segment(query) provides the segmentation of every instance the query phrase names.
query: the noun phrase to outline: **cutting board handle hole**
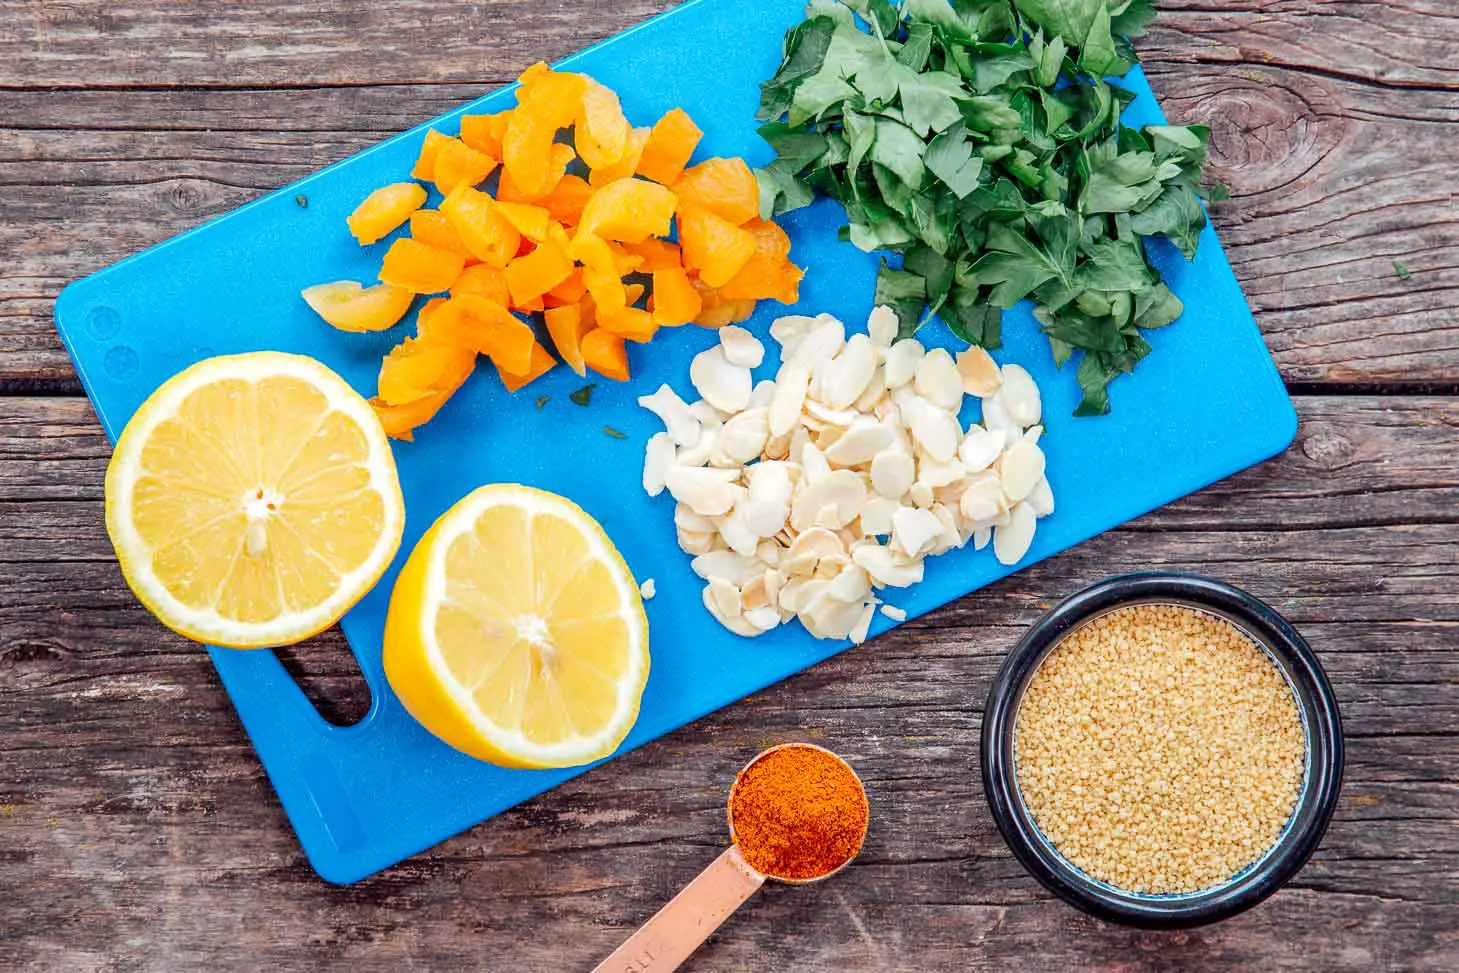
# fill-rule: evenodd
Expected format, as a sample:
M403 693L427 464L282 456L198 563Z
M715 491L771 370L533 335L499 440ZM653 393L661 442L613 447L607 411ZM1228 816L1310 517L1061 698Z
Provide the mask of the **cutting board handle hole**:
M323 719L335 726L348 727L356 724L366 716L370 709L372 696L370 688L348 643L337 626L300 644L274 650L276 657Z

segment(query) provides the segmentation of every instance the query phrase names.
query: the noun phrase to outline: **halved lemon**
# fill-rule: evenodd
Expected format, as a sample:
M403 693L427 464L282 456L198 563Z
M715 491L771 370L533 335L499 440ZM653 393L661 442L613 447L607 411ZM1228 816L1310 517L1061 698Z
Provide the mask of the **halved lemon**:
M404 527L404 504L388 440L370 405L335 373L311 358L272 351L206 359L168 380L139 407L119 439L106 474L106 524L126 580L143 604L171 629L191 639L239 649L297 643L333 624L377 582L398 549Z
M460 751L502 766L532 768L575 766L604 757L615 751L635 722L649 669L648 628L641 598L630 570L600 525L572 502L554 494L515 484L496 484L476 489L444 514L422 538L410 556L393 590L384 635L384 666L388 681L409 712L433 734Z

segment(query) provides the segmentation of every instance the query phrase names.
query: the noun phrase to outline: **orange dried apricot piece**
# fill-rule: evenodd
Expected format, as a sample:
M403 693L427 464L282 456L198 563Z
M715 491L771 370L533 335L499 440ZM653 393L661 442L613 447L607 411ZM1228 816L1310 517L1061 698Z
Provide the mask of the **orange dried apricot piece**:
M462 254L467 260L468 264L476 264L476 259L467 249L455 229L445 215L437 210L421 209L411 214L409 222L411 238L432 247L439 249Z
M410 215L425 203L427 194L424 188L413 182L403 182L381 187L365 198L346 219L351 233L362 246L375 243L406 222Z
M547 239L549 226L553 221L549 212L545 207L520 203L498 201L496 208L518 231L524 237L538 243Z
M634 175L645 147L651 134L651 129L646 127L632 129L628 137L628 145L622 158L614 164L604 167L590 170L589 181L592 186L597 187Z
M524 372L519 374L509 372L498 363L494 361L499 375L508 392L515 392L544 375L559 363L541 344L534 341L531 350L529 368Z
M545 241L531 252L514 260L504 270L513 305L519 307L539 298L553 288L568 279L575 269L574 260L553 244Z
M581 75L538 69L535 65L521 78L523 86L518 95L520 105L512 113L502 139L502 160L514 186L530 199L540 198L549 192L561 174L553 178L555 141L558 130L572 125L579 115L588 80Z
M548 309L544 312L544 319L549 336L562 360L578 375L583 377L586 373L580 343L583 333L583 316L581 306L574 304Z
M463 295L452 299L435 311L423 336L433 341L487 355L514 373L524 373L529 369L531 343L536 340L531 327L498 303L475 295Z
M783 229L773 222L756 219L742 227L756 239L756 252L737 274L720 288L721 296L730 299L776 299L784 303L794 303L798 298L798 288L801 271L789 263L790 240Z
M623 113L617 93L590 78L586 81L574 135L577 152L590 169L606 168L620 162L628 150L631 128Z
M490 156L469 147L457 139L449 139L441 145L435 160L432 180L443 195L447 195L459 185L474 186L484 181L497 166L497 161Z
M675 108L668 112L654 125L637 166L637 173L664 185L672 185L680 176L693 154L703 134L688 114L681 109Z
M597 319L598 327L622 338L639 343L647 343L655 336L659 327L650 312L634 306L624 307L600 307Z
M391 350L382 361L379 376L377 397L386 405L402 405L443 392L449 393L460 387L471 372L475 358L475 352L441 340L421 337L405 339Z
M626 346L623 338L601 328L595 328L584 335L580 343L585 366L604 377L616 381L625 382L629 380L630 374Z
M501 159L501 141L512 112L507 111L484 115L465 115L460 118L460 138L466 145L495 159Z
M590 233L608 240L636 243L652 237L663 237L669 233L677 203L676 194L661 185L637 178L625 178L602 186L590 198L583 212L579 227L580 232Z
M368 289L353 281L339 281L305 288L301 294L306 303L330 325L340 330L352 332L372 332L386 330L398 322L408 310L415 296L409 291L384 282Z
M382 281L415 293L426 294L448 291L464 269L465 261L462 255L428 246L412 239L401 238L395 241L385 255L379 276Z
M754 174L742 159L713 158L686 170L672 188L680 196L681 205L707 209L738 227L759 216L759 189Z
M481 261L495 267L502 268L516 255L521 243L520 234L503 215L497 212L495 202L485 193L468 186L458 186L441 204L440 208L456 230L467 250Z
M465 268L451 290L451 297L470 295L481 297L506 307L511 303L509 290L503 270L484 264L479 263Z
M431 395L400 405L389 405L377 397L368 400L388 437L407 442L413 442L413 431L433 418L452 396L455 390L429 394Z
M549 290L545 296L550 301L559 306L564 305L577 305L587 291L583 276L583 269L575 266L571 274L563 281Z
M723 298L716 289L703 282L700 278L691 276L691 283L701 300L701 311L692 321L695 325L711 329L717 329L733 322L736 309L735 302Z
M667 327L684 325L694 320L702 312L703 302L688 275L681 267L675 266L655 270L652 275L653 287L653 318L657 324Z
M637 272L650 274L663 269L682 267L682 257L679 246L665 240L651 238L635 244L626 244L621 248L628 253L637 256L641 261L636 268Z
M579 223L584 209L594 190L586 180L569 172L561 178L551 192L542 198L541 202L547 209L552 218L562 224L575 225Z
M431 128L426 132L420 153L411 173L413 178L425 181L433 180L435 162L441 147L451 138Z
M528 192L516 183L508 170L503 169L498 183L497 200L503 202L530 203L539 203L549 196L566 175L568 168L576 158L574 151L571 146L561 143L554 143L548 151L545 174L541 184L543 188L539 191Z
M695 207L681 206L679 217L679 241L686 268L698 271L705 283L713 287L721 287L742 270L758 249L756 238L750 232L731 223L712 211Z

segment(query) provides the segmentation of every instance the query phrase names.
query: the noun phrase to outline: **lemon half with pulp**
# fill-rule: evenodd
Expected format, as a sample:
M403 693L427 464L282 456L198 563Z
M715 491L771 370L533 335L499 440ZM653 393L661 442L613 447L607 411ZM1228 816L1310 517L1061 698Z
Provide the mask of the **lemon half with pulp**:
M275 351L209 358L170 378L139 407L119 438L106 474L106 525L127 582L142 603L168 627L188 638L221 646L249 648L289 644L308 638L333 624L377 582L398 549L404 527L404 503L387 437L369 404L339 376L314 359Z
M634 724L649 670L648 625L639 591L627 565L599 524L566 498L522 485L494 484L475 490L443 515L420 540L403 569L392 594L384 636L384 667L391 686L410 713L438 738L461 751L499 765L526 769L582 765L613 753Z

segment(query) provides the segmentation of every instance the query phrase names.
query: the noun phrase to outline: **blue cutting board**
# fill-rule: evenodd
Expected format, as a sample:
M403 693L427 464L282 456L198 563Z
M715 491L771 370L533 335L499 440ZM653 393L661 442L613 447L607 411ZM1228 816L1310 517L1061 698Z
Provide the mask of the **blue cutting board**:
M642 446L658 422L633 401L665 381L687 394L689 359L716 340L712 333L688 326L632 351L632 383L601 382L588 410L567 401L582 381L560 367L519 396L508 395L486 366L416 438L395 448L409 515L401 554L378 586L342 622L374 697L366 719L346 729L324 722L271 652L210 652L314 869L332 883L358 881L583 771L507 771L465 757L440 744L408 716L385 682L381 665L382 625L395 572L421 533L456 500L482 483L515 480L569 496L604 524L639 579L656 578L658 595L646 605L652 632L652 671L637 725L622 749L633 748L848 648L845 642L816 642L795 625L748 643L711 622L700 602L701 585L676 545L670 497L648 498L640 487ZM317 357L371 395L381 355L411 329L410 321L380 335L346 335L324 326L297 296L307 285L344 278L372 282L387 241L361 249L345 230L344 217L374 188L407 177L427 126L421 126L70 286L56 302L57 326L109 436L114 438L144 398L181 368L216 354L275 348ZM1177 325L1148 334L1155 353L1112 388L1113 414L1097 419L1070 419L1078 397L1072 367L1059 372L1026 310L1010 312L1000 359L1028 366L1043 390L1048 431L1043 441L1059 509L1041 524L1024 567L1280 452L1295 436L1296 415L1218 241L1208 228L1193 264L1161 245L1155 261L1188 309ZM778 64L783 32L802 17L802 0L695 0L563 62L617 89L631 121L647 125L673 106L683 106L706 132L698 156L741 155L760 165L770 154L755 132L758 85ZM835 237L843 215L824 201L785 220L796 262L808 268L799 310L831 312L859 328L869 312L877 261ZM925 583L887 598L914 617L1008 575L990 553L967 549L928 561ZM1138 96L1125 115L1133 126L1162 120L1144 77L1135 72L1125 82ZM461 112L496 112L515 103L505 88L428 123L454 134ZM749 324L760 336L786 308L765 304ZM922 336L930 344L953 343L937 325ZM607 423L628 434L621 442L600 431ZM773 354L756 376L773 375ZM873 635L891 626L878 614Z

